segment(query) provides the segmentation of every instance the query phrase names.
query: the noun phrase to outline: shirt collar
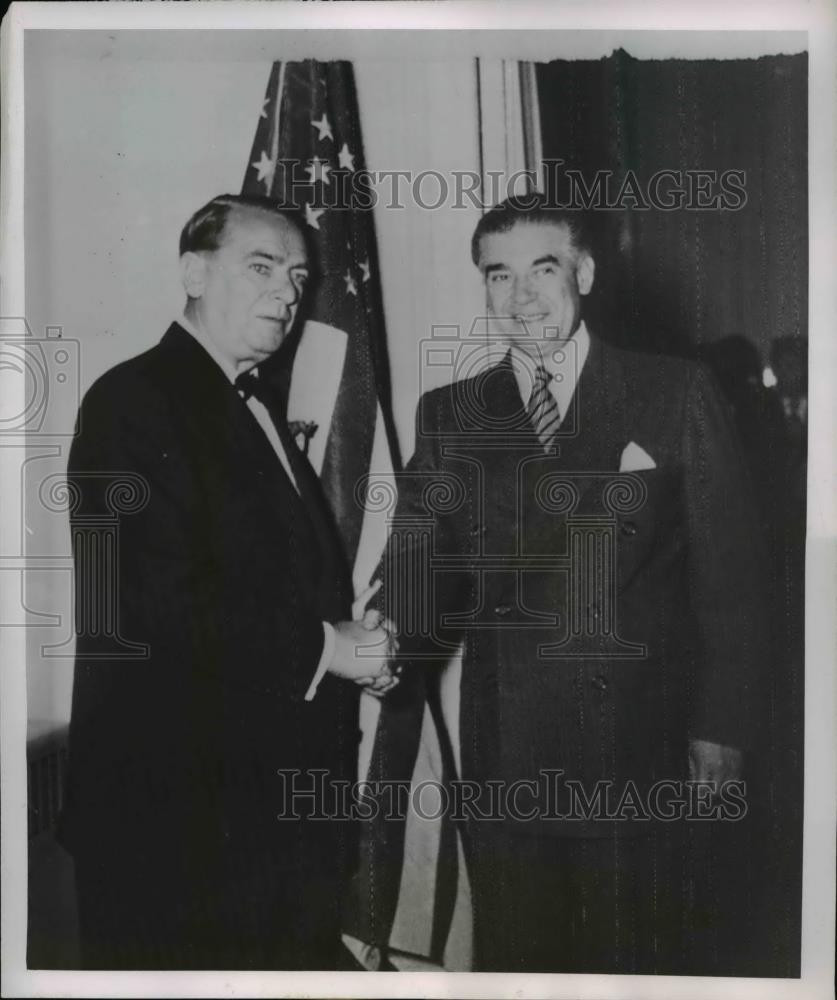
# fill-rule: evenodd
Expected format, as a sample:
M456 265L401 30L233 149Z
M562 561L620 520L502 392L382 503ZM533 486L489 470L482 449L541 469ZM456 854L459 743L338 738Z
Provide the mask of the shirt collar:
M515 347L511 347L511 355L515 373L522 395L531 391L531 378L534 365L542 365L551 376L561 375L560 379L552 383L561 396L574 391L588 355L590 346L590 334L583 319L574 334L567 342L560 345L557 341L554 349L544 352L544 357L536 361Z

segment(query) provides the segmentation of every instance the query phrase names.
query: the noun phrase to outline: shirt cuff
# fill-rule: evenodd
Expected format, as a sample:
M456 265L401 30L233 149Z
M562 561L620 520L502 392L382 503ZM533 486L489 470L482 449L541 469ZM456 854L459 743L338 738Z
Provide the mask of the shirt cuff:
M334 629L330 623L322 621L324 640L323 649L317 669L309 687L304 696L304 701L312 701L316 694L320 682L330 666L334 656L336 645L336 641Z

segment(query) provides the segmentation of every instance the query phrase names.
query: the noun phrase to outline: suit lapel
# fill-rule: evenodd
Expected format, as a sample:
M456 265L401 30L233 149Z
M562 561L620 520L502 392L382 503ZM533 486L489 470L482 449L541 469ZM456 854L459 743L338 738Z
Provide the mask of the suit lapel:
M510 350L494 370L494 376L488 384L489 390L488 408L492 415L500 418L519 433L531 432L532 442L538 442L522 399L515 374Z
M549 473L565 473L573 480L580 502L600 478L590 473L606 476L618 473L621 453L627 428L628 399L624 373L616 351L591 334L589 351L569 408L554 439L551 453L544 454L521 399L510 354L491 370L486 380L482 394L487 412L511 429L509 440L509 458L517 464L524 458L534 479Z
M225 374L199 343L177 323L173 323L162 340L161 347L170 355L172 375L178 380L177 397L182 403L187 420L201 422L203 434L208 430L219 460L224 455L233 475L233 467L251 469L276 495L277 502L286 510L290 507L296 515L306 517L305 507L270 442L255 417Z
M618 471L622 439L625 433L627 408L626 389L621 365L614 350L591 335L589 352L569 407L554 440L556 471L581 472L591 471L612 472ZM468 394L482 400L485 412L494 426L503 425L518 449L528 451L530 446L540 451L540 443L525 411L509 352L501 362L481 376L484 380L475 393L469 389ZM491 428L487 422L479 427L483 432Z
M621 439L624 435L625 419L625 388L617 358L611 349L597 338L591 336L590 349L568 412L555 439L559 450L556 460L561 469L570 472L618 472Z

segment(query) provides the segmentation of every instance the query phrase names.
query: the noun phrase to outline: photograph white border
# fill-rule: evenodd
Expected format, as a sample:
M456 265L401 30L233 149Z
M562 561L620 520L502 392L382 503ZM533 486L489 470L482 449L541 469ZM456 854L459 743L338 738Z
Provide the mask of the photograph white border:
M802 976L800 980L479 974L359 973L97 973L29 971L25 969L27 875L26 854L26 694L24 629L7 629L0 640L2 756L2 994L8 996L224 996L514 997L821 998L833 995L834 956L835 814L835 662L837 658L837 495L835 411L837 388L837 285L835 274L837 109L835 98L837 34L833 4L760 2L644 3L624 0L587 5L579 3L274 3L107 4L61 3L13 4L2 27L2 168L0 194L2 225L0 316L25 315L23 228L24 143L23 34L25 30L52 29L312 29L323 33L324 49L340 50L339 32L349 29L497 30L495 54L516 58L544 58L549 41L545 33L533 40L530 29L611 31L614 49L627 32L687 31L665 55L752 55L740 48L751 37L754 50L764 43L763 31L807 32L809 53L810 423L806 596L805 787ZM735 38L730 52L701 52L703 31L749 32ZM0 471L7 490L9 465L0 446ZM6 504L0 524L0 541L10 529ZM635 34L632 55L644 54L642 36ZM0 595L4 608L13 598L2 581Z

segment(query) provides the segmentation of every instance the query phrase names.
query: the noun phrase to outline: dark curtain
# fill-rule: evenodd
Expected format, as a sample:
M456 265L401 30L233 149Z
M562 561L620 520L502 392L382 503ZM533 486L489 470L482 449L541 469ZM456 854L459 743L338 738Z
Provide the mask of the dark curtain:
M598 236L597 306L604 336L667 353L689 353L694 345L742 334L758 348L765 362L771 340L780 336L807 336L807 54L742 60L636 60L620 49L602 61L557 61L538 66L537 74L544 157L565 160L565 168L578 169L591 184L597 170L613 171L611 191L617 193L629 170L635 173L643 193L658 170L745 171L746 205L734 210L644 209L625 198L626 208L593 213Z
M715 975L798 976L800 966L804 620L805 424L782 413L782 386L770 391L760 385L760 371L778 340L803 348L807 337L807 54L741 60L637 60L621 50L602 60L556 61L536 67L544 159L564 163L550 168L551 188L559 202L569 203L574 195L566 171L578 171L596 208L596 174L611 174L598 210L589 212L597 267L594 290L584 308L591 327L604 338L628 348L698 357L712 366L731 405L750 468L772 562L772 636L775 659L765 666L762 744L748 770L749 816L738 830L692 831L686 877L693 881L692 935L702 958L695 972ZM694 198L687 171L716 171L708 196L720 194L724 172L743 171L746 199L730 198L731 207L659 209L647 197L656 173L673 170L661 191L672 192L678 177L686 205Z

